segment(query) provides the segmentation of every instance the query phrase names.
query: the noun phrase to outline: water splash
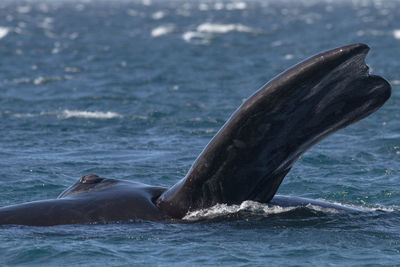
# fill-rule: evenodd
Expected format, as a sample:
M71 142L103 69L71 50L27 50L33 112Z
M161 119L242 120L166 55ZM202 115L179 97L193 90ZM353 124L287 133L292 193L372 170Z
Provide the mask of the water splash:
M214 206L207 209L203 209L187 213L183 219L184 220L192 222L194 221L209 220L236 214L243 212L247 212L251 215L263 215L265 216L287 212L296 209L296 207L288 207L272 206L252 201L243 201L240 205L236 205L218 204Z
M218 218L224 218L234 216L248 218L254 217L265 218L272 215L290 213L299 210L306 210L305 214L316 214L320 213L325 214L336 214L346 212L342 210L310 204L303 206L291 206L285 207L250 201L245 201L238 205L218 204L212 207L187 213L183 219L185 221L192 222L217 219ZM398 211L400 207L394 206L386 207L381 205L377 205L372 207L350 206L339 203L331 203L337 205L347 207L364 212L374 212L378 211L391 212ZM325 202L327 200L320 200ZM307 213L308 210L311 213Z

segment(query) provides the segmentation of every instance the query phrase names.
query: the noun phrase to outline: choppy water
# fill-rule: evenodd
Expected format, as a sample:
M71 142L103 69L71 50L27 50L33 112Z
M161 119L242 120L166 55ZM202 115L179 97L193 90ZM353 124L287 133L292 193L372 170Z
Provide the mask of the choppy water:
M400 265L400 125L399 121L400 53L400 1L394 1L186 1L52 1L48 0L24 1L1 0L0 7L0 206L54 197L84 174L93 173L106 177L138 181L154 185L170 186L183 177L200 151L239 104L268 80L293 64L323 50L356 42L365 42L372 48L367 61L374 73L386 77L393 86L393 96L382 109L368 118L332 136L305 154L285 179L278 193L326 200L369 210L359 214L337 213L312 207L292 209L270 209L258 203L246 202L239 206L228 207L223 205L186 217L199 222L184 224L142 222L130 223L41 227L9 226L0 228L0 265L94 265L183 266L223 265L228 266L321 265Z

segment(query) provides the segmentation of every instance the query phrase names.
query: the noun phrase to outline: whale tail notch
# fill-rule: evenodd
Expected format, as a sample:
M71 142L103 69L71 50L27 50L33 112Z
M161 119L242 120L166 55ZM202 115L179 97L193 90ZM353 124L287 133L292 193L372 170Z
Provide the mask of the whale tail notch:
M312 57L289 69L269 82L244 102L234 113L210 142L195 161L185 178L163 193L157 200L158 207L165 213L174 218L181 218L189 211L210 207L219 203L238 204L246 200L269 202L274 196L285 176L302 154L315 144L331 134L366 117L380 108L391 95L391 88L388 82L378 76L370 75L365 60L369 47L363 44L353 44L328 51Z

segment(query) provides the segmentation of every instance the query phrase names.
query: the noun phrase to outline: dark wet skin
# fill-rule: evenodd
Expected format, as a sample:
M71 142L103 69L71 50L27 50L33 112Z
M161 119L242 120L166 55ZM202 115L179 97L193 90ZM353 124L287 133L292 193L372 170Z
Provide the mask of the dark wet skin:
M132 182L112 179L107 179L101 178L95 175L88 175L83 177L76 183L62 193L57 199L31 202L18 205L10 206L0 209L0 224L13 224L36 225L44 226L49 225L100 222L124 221L137 220L139 219L155 221L164 220L166 217L155 204L154 200L165 191L165 188L154 187Z

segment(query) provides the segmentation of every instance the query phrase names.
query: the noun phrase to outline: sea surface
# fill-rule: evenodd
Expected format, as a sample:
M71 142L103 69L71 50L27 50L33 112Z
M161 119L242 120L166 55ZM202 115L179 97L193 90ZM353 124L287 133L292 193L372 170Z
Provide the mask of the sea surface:
M279 189L279 194L326 200L368 211L350 214L315 208L272 208L260 203L246 202L236 206L221 205L185 216L187 223L158 223L145 221L44 227L0 226L0 265L87 266L351 266L400 265L400 1L361 0L349 1L255 1L164 1L36 0L28 1L0 0L0 206L55 197L85 174L93 173L105 177L122 179L169 187L183 177L204 147L237 107L250 95L269 80L294 64L324 50L353 43L364 42L372 48L366 60L372 72L386 78L393 85L393 93L386 105L373 115L329 137L306 153L287 176Z

